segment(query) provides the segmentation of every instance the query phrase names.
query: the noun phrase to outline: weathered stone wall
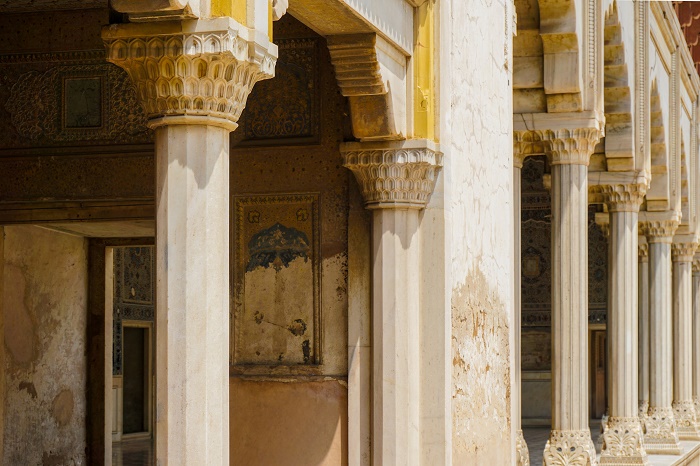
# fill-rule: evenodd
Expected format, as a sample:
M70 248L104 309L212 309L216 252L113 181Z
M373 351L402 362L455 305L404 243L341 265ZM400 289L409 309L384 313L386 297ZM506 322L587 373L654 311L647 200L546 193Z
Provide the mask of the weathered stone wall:
M4 417L4 452L2 464L8 466L41 465L85 465L86 355L87 252L84 239L32 226L5 226L3 315L5 346L5 363L3 369L5 377Z
M452 464L512 464L514 452L511 393L514 381L513 366L513 248L512 87L511 83L513 8L511 0L456 0L442 3L440 68L442 72L440 111L440 141L445 157L444 202L449 216L446 227L449 267L446 285L451 293L452 433Z

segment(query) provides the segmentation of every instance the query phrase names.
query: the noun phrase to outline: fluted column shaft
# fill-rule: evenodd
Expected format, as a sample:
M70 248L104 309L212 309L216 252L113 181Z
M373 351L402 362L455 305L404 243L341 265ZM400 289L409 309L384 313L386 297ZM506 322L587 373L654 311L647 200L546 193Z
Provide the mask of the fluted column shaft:
M650 273L649 277L650 355L650 407L645 423L646 430L645 445L648 453L669 454L680 454L681 449L675 427L672 405L673 364L672 355L672 318L671 245L673 234L677 226L677 221L663 221L659 222L647 222L643 226L648 243Z
M414 276L420 266L419 211L425 206L443 157L429 140L379 143L348 143L341 148L346 166L353 172L361 188L367 209L373 209L372 292L372 346L373 352L372 405L372 463L390 466L407 466L420 464L420 385L419 282Z
M523 160L518 154L514 154L513 183L514 200L513 204L514 214L514 312L515 338L515 386L512 391L516 408L515 421L517 435L516 444L516 466L529 466L529 451L522 432L522 380L521 376L522 366L521 362L522 305L522 295L521 254L522 244L521 224L522 172Z
M551 187L552 209L552 431L543 456L545 465L597 464L595 449L592 442L588 425L588 380L588 161L600 134L596 129L588 128L579 130L553 132L546 135L548 153L552 166Z
M692 383L693 399L696 411L696 424L700 429L700 259L696 257L693 263L693 271L692 275L693 289L693 343L692 347L693 363L693 371Z
M640 237L645 242L639 245L638 294L639 321L638 325L639 331L639 367L638 371L639 381L639 413L643 423L648 412L649 404L649 269L648 246L646 242L646 238Z
M608 347L608 401L609 417L604 432L604 443L599 464L611 465L649 464L644 446L642 430L638 415L638 298L637 289L638 271L638 211L646 190L646 185L618 185L604 187L610 218L610 243L609 303L607 319Z
M673 403L676 430L680 439L695 440L700 440L700 436L696 426L696 417L692 391L692 336L693 332L692 317L692 261L698 244L693 242L674 242L672 246L673 276Z

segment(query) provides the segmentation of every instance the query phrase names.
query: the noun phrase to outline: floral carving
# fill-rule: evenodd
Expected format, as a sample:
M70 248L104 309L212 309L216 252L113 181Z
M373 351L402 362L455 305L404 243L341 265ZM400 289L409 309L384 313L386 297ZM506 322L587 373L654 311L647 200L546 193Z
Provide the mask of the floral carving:
M552 430L550 437L545 447L543 458L544 466L597 466L596 451L588 430L571 430L564 431L556 430Z
M604 427L602 453L601 452L600 464L623 464L627 465L642 464L647 464L647 456L644 446L642 428L639 419L635 417L631 418L610 417Z
M697 422L694 402L690 400L684 401L675 401L673 404L673 409L676 431L680 439L696 440L700 439L700 434L697 429L696 422Z
M698 244L693 242L691 243L677 243L673 242L672 245L672 259L675 261L692 262L697 248Z
M516 440L516 466L530 466L529 454L529 450L524 438L522 430L518 430Z
M680 454L681 449L675 427L673 410L669 407L650 407L645 423L646 433L644 439L646 449L648 453L675 454Z

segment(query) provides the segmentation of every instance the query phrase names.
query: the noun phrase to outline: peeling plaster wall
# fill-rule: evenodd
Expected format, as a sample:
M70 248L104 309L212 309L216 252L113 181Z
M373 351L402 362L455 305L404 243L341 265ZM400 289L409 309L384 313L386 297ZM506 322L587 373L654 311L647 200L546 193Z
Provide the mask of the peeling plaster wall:
M85 464L86 364L87 249L84 239L32 226L7 226L5 230L4 255L4 277L3 314L5 347L4 376L6 380L4 402L4 425L12 427L4 432L4 451L2 464L8 466L40 465L49 466L72 466Z
M444 204L447 251L445 285L450 295L452 398L451 464L514 464L514 435L512 422L511 389L514 383L513 364L513 250L512 85L511 81L513 6L510 0L452 0L441 4L440 103L440 142L446 160L441 187L430 206Z

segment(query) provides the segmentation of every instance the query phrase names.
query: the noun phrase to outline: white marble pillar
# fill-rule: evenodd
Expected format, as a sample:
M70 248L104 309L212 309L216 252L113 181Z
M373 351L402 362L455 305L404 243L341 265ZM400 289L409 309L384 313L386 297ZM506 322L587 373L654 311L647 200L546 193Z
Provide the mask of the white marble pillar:
M675 238L672 247L673 275L673 404L676 432L681 440L700 440L700 435L696 426L696 416L692 390L692 336L693 332L692 313L692 265L693 257L697 248L697 243L685 237Z
M693 363L693 379L692 386L694 403L696 411L696 425L700 430L700 255L695 255L693 262L693 271L692 275L693 287L693 343L692 347Z
M608 350L608 406L609 416L604 429L600 464L612 465L649 464L644 447L642 429L638 416L638 360L637 356L638 340L638 296L637 292L638 238L638 212L646 190L646 184L620 184L612 186L600 186L608 207L610 221L609 226L609 302L607 318Z
M639 415L643 426L649 409L649 295L649 268L648 245L644 236L639 236L638 259L638 303L639 313L638 317L639 339L638 349L639 361L638 375L639 379Z
M552 430L543 455L544 465L597 464L596 453L589 430L588 311L588 162L600 135L599 130L592 128L544 132L545 148L552 165L551 187L552 209Z
M649 338L650 380L649 409L645 424L645 446L649 454L681 454L681 448L675 426L672 405L673 394L672 351L671 247L672 237L678 225L677 217L667 220L645 221L640 224L647 239L649 252L649 310L650 334Z
M513 175L513 190L514 200L513 205L514 215L514 306L515 344L515 386L512 391L515 408L515 423L517 435L516 442L516 466L529 466L529 451L522 432L522 401L521 361L522 301L521 251L522 251L521 221L522 175L523 159L517 152L517 146L514 150Z
M425 207L442 160L442 155L432 142L423 140L344 144L341 149L346 167L353 171L362 191L367 208L373 210L372 292L373 404L372 420L373 424L372 458L373 464L397 466L417 465L419 461L419 399L420 381L417 369L419 365L419 282L415 276L419 268L419 211Z
M255 82L273 75L277 46L268 42L265 35L258 34L225 17L209 20L177 21L158 23L158 35L153 36L154 25L146 23L115 24L102 31L108 50L108 60L126 70L134 83L155 134L156 184L156 288L157 296L156 319L156 462L170 466L200 464L224 466L229 464L229 167L229 133L233 130Z

